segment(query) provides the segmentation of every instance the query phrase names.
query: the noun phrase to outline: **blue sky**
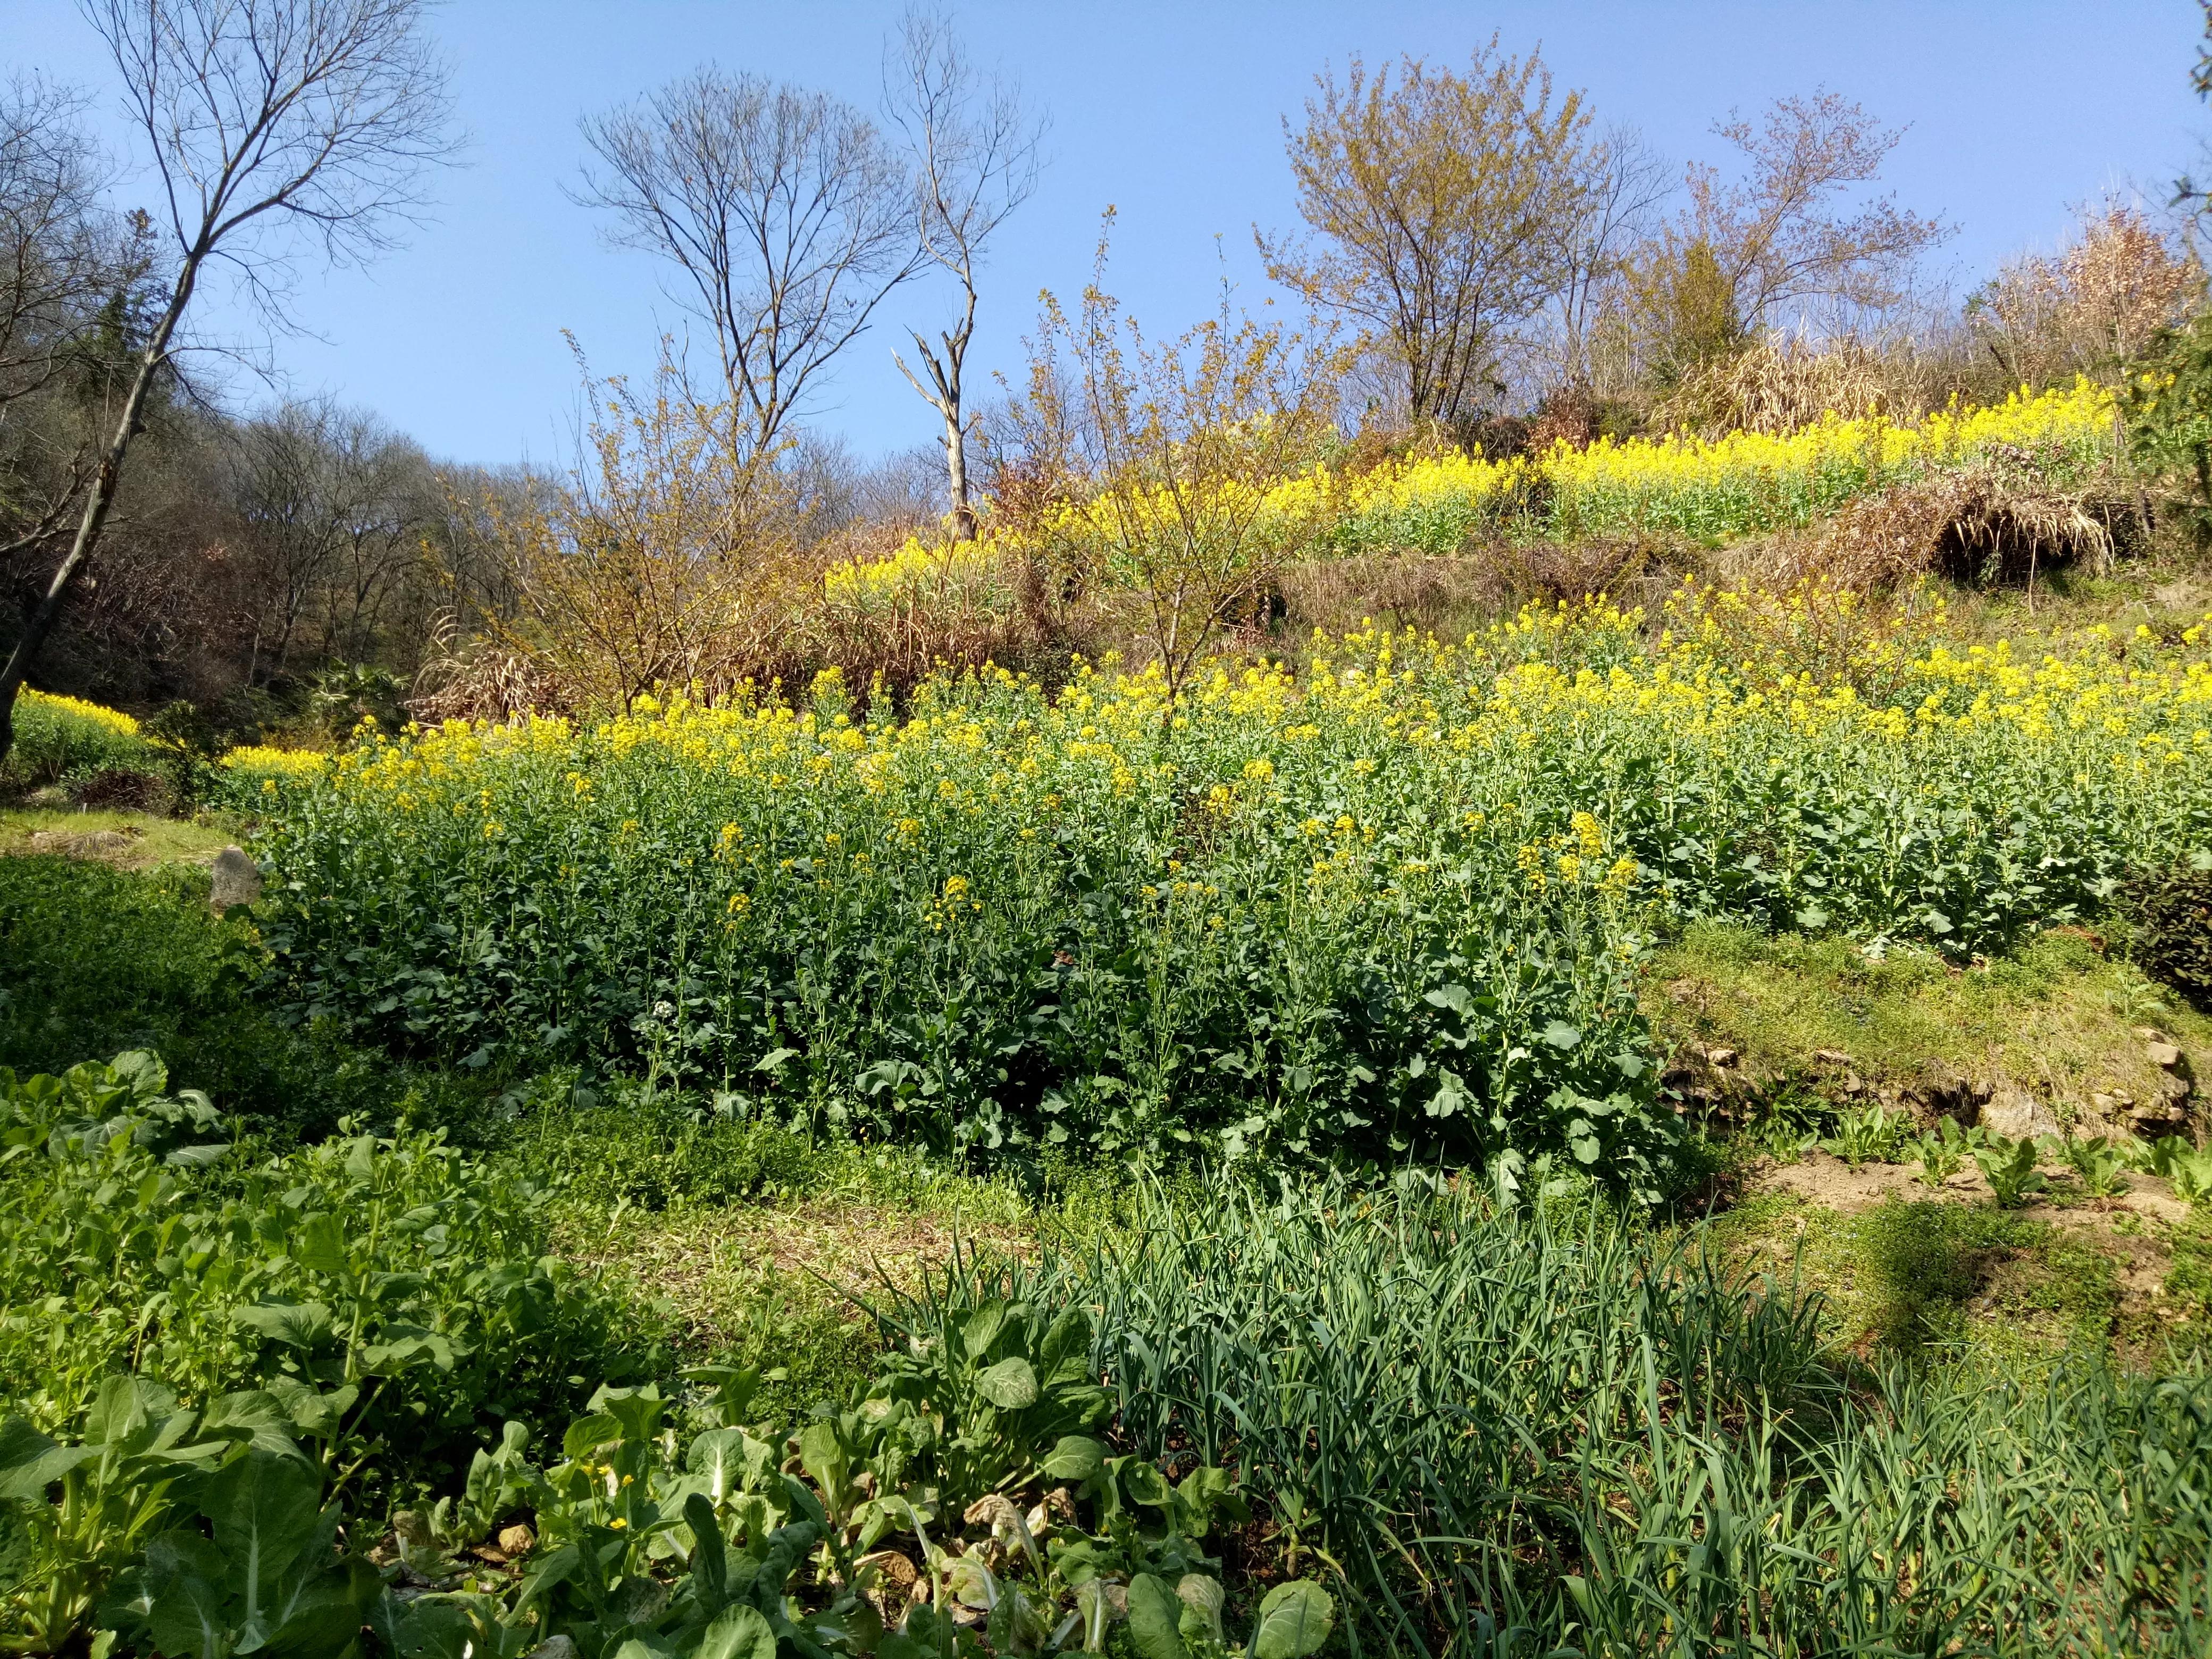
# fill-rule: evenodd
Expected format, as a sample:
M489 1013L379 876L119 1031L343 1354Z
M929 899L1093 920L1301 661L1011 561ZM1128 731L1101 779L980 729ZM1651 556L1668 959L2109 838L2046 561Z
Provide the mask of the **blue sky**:
M1053 118L1039 194L1006 228L985 276L978 352L981 368L1014 370L1040 288L1079 289L1107 204L1120 209L1109 284L1156 332L1191 322L1213 303L1221 270L1215 238L1249 296L1261 291L1250 232L1294 222L1279 127L1324 61L1411 52L1458 63L1495 29L1516 52L1540 45L1561 83L1586 90L1600 123L1626 122L1676 161L1725 159L1707 130L1717 116L1825 84L1909 131L1887 175L1902 204L1951 220L1960 232L1939 257L1961 292L2011 251L2057 241L2073 204L2133 181L2154 192L2191 161L2212 120L2186 86L2201 18L2194 0L1871 0L1506 3L1006 3L968 0L955 13L978 58L1003 67ZM563 455L577 380L561 331L572 330L603 373L642 369L672 313L646 256L603 248L592 216L564 197L580 156L578 114L626 100L705 60L825 88L872 108L896 0L448 0L434 24L453 63L467 164L438 179L436 221L368 270L308 278L294 308L307 332L272 343L286 387L372 408L442 457L485 463ZM851 347L814 416L866 457L928 441L934 419L890 365L903 323L929 324L945 296L919 285L896 295L881 325ZM5 0L0 70L38 69L92 89L104 118L114 110L111 68L70 0ZM219 295L198 319L204 332L258 342L267 334ZM267 394L257 382L238 380L241 404ZM111 142L127 151L130 133L111 119Z

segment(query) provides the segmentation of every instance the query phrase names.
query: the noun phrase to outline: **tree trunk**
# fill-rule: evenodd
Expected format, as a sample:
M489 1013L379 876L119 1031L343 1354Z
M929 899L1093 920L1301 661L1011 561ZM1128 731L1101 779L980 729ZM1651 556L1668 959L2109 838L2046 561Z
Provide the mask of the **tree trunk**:
M112 435L101 459L70 550L53 575L43 597L25 621L23 629L0 672L0 769L6 764L14 740L12 712L33 657L53 625L70 586L90 559L119 485L121 468L154 379L166 361L167 346L194 287L201 252L196 248L185 259L168 306L144 349Z
M956 391L955 397L943 410L946 427L945 443L948 470L948 486L955 539L964 541L975 539L979 526L971 501L966 460L964 431Z

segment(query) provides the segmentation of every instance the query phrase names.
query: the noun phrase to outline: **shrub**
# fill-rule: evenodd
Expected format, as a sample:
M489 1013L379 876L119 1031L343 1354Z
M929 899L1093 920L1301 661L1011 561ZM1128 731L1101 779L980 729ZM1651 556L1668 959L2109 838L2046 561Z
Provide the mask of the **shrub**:
M2193 858L2131 876L2125 889L2124 905L2132 926L2130 950L2134 960L2151 977L2174 988L2198 1008L2212 1012L2212 859L2200 853Z

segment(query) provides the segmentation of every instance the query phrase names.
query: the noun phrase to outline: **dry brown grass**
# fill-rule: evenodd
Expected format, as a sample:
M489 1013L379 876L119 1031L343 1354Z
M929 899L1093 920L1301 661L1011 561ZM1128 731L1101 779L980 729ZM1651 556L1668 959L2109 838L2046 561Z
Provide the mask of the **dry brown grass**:
M1963 390L1961 362L1955 358L1915 349L1907 344L1847 339L1818 343L1794 336L1761 337L1734 355L1717 358L1689 374L1652 412L1651 424L1656 429L1692 431L1713 438L1738 428L1781 435L1832 413L1849 418L1882 416L1901 421L1914 420Z
M1275 622L1283 633L1300 637L1317 628L1332 634L1352 629L1367 619L1447 636L1514 611L1528 601L1574 603L1595 593L1654 610L1682 578L1704 568L1702 552L1678 538L1647 536L1595 539L1577 544L1495 542L1457 557L1379 554L1302 562L1277 573ZM1261 643L1256 632L1239 643L1255 648Z
M1997 458L1986 458L1864 496L1808 530L1738 544L1719 560L1724 574L1781 586L1811 581L1864 591L1882 591L1923 575L1940 575L1967 587L2024 584L2049 571L2070 566L2100 574L2110 568L2118 546L2138 533L2136 509L2116 492L2095 487L2063 489Z

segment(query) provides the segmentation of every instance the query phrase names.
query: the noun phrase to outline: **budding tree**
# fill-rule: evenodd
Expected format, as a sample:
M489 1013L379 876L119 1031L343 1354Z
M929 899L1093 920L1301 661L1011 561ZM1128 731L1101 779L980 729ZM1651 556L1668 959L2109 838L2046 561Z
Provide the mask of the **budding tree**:
M12 744L12 708L32 659L96 549L149 392L179 347L180 325L211 267L225 271L275 317L304 256L336 264L366 258L391 246L394 227L418 211L426 169L451 155L446 71L422 32L425 0L81 0L88 19L106 41L158 182L155 222L164 243L165 293L132 356L131 377L86 497L76 534L0 670L0 763Z
M1743 171L1731 181L1711 167L1693 166L1687 173L1688 210L1662 240L1658 258L1692 281L1715 283L1726 301L1734 335L1742 339L1810 302L1823 301L1848 311L1879 311L1902 300L1914 261L1951 234L1945 224L1899 208L1891 197L1852 201L1854 187L1872 183L1903 136L1902 129L1886 129L1863 107L1831 91L1777 100L1757 123L1735 116L1712 129L1743 157Z
M1356 56L1340 81L1333 69L1319 76L1301 128L1284 127L1300 210L1314 235L1310 242L1261 239L1270 275L1298 290L1310 302L1346 317L1389 349L1404 378L1413 416L1455 422L1475 416L1497 380L1496 354L1505 331L1534 314L1563 283L1562 247L1580 216L1589 184L1584 142L1589 119L1580 94L1570 91L1553 106L1551 77L1535 52L1522 59L1498 53L1494 38L1461 76L1411 58L1370 73Z

